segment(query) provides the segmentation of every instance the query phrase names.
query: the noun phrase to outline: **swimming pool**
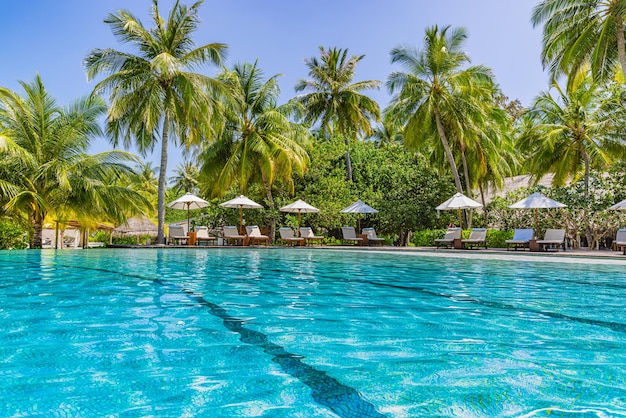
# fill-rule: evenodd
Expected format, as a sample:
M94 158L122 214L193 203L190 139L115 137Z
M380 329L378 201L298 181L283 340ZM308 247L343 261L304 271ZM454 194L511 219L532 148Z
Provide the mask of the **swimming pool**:
M444 252L436 254L262 248L181 250L165 249L0 252L0 416L136 417L259 416L283 417L584 416L626 416L626 330L624 262L606 260L577 262L520 256L511 261L454 257Z

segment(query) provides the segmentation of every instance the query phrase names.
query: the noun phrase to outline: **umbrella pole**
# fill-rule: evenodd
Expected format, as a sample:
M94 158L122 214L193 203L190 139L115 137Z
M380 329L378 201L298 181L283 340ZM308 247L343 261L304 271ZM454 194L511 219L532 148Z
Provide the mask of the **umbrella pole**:
M462 213L461 209L458 209L459 225L462 231L463 228L462 219Z
M241 204L239 208L240 210L240 234L244 235L243 234L242 214L242 207Z
M535 233L538 237L538 208L535 208Z
M300 218L301 214L301 210L299 208L298 213L298 233L297 233L299 237L300 223L301 219Z
M187 231L190 232L190 214L189 210L190 206L190 203L187 204L188 208L187 206L188 218L187 227Z

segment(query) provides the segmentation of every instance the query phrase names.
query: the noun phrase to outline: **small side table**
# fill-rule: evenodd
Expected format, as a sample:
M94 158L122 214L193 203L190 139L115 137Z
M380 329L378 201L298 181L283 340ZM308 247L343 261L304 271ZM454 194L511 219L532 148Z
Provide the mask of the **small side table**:
M360 234L358 237L362 239L362 241L360 243L361 246L367 246L369 245L368 240L368 235L366 234Z
M194 246L196 245L196 241L197 233L195 232L188 232L187 235L189 237L187 241L187 244L190 246Z
M453 242L453 248L456 249L464 249L464 247L461 239L459 238L455 238Z
M529 251L534 252L539 252L543 249L541 249L541 245L537 244L537 240L535 239L533 239L529 241Z

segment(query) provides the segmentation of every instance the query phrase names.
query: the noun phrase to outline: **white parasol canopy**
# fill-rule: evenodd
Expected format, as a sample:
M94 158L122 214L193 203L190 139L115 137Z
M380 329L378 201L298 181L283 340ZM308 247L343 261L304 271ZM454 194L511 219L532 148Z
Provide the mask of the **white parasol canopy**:
M509 208L516 209L528 209L551 208L560 208L568 206L564 204L547 197L540 193L536 192L525 198L509 206Z
M341 211L343 213L358 213L357 224L357 230L360 230L360 214L365 213L377 213L379 211L366 204L359 199L356 202Z
M242 230L243 229L242 216L242 209L256 209L263 208L263 206L255 202L243 195L239 196L226 202L221 203L220 206L230 208L239 208L240 214L240 233L244 234Z
M300 199L288 205L281 207L279 211L293 213L298 213L298 232L300 227L300 219L301 213L317 213L321 211Z
M529 196L509 206L509 208L516 209L535 209L535 231L539 230L538 229L538 209L549 208L562 208L568 206L564 204L547 197L541 193L535 192Z
M341 211L343 213L378 213L378 210L377 210L366 204L359 199L354 203Z
M189 209L198 209L203 208L209 206L209 202L201 198L190 193L186 193L186 194L179 198L167 204L167 206L174 209L187 210L188 214L187 225L187 231L189 231Z
M623 200L615 204L608 208L608 209L613 210L626 210L626 200Z
M462 226L462 216L461 211L464 209L473 209L483 207L480 203L475 201L461 193L457 193L435 208L439 211L444 210L457 210L459 218L459 226L463 227Z

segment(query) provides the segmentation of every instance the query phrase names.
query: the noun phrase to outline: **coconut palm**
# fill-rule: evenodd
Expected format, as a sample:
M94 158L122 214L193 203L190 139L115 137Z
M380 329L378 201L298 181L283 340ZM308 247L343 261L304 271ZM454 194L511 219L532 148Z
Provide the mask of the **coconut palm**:
M593 75L596 80L602 80L611 77L620 66L622 75L626 78L626 50L624 22L626 15L626 0L542 0L533 10L531 21L536 26L544 23L542 60L544 65L549 67L552 77L556 80L559 75L564 74L571 76L581 70L586 64L590 64Z
M181 192L197 194L199 190L199 180L198 182L199 171L198 167L193 163L189 161L184 161L175 168L174 172L174 176L169 179L172 184L171 188L175 189L177 194Z
M458 192L463 192L455 155L459 155L462 150L473 146L471 142L478 140L482 137L479 133L488 123L497 91L491 71L483 66L461 67L469 62L469 57L461 50L467 34L463 28L451 29L450 25L441 30L436 26L427 29L424 48L420 50L404 47L394 48L391 52L392 63L400 63L408 72L393 72L386 83L391 93L395 93L386 112L389 117L405 122L404 141L408 149L423 150L426 146L436 153L438 148L444 154L449 166Z
M349 142L360 137L365 137L372 134L371 121L380 121L380 108L375 101L361 93L366 90L379 88L381 82L374 80L353 82L356 65L363 59L365 55L348 57L348 50L333 48L327 50L320 46L320 58L314 57L305 61L309 71L309 80L299 80L295 87L296 92L306 92L293 98L305 107L305 122L310 124L319 123L321 136L325 136L328 130L343 136L346 147L346 171L348 180L352 181L352 168L349 149Z
M119 221L129 214L141 213L149 204L145 199L127 188L115 185L116 181L131 171L124 163L137 161L136 157L122 151L112 151L91 155L86 154L92 138L102 134L98 121L106 110L105 102L97 96L80 99L65 108L59 107L46 90L39 76L31 83L21 83L25 93L23 97L5 88L0 88L0 201L4 202L5 209L27 218L33 229L30 248L41 248L43 222L48 214L59 220L75 219L90 223L93 219Z
M395 120L389 117L385 117L381 123L374 127L373 132L371 138L377 143L380 148L386 144L403 143L404 141L402 133L403 127Z
M301 110L299 105L293 102L280 106L275 103L280 93L276 75L264 81L262 72L256 64L244 63L235 65L231 71L225 70L218 76L227 87L232 102L227 111L227 121L223 133L199 155L205 195L223 196L235 182L245 194L249 185L255 183L263 185L269 206L275 206L271 187L277 178L293 192L293 173L302 174L308 165L309 157L304 147L308 140L308 131L302 126L291 121L289 117Z
M526 127L519 145L531 155L527 161L529 169L537 180L548 173L554 173L553 185L563 185L570 179L584 178L586 198L589 193L589 178L591 169L603 169L610 165L616 158L626 156L626 146L623 140L626 134L626 129L621 121L624 120L624 107L619 95L606 90L589 76L578 75L570 84L570 88L565 90L555 82L552 87L557 93L556 98L549 92L543 92L535 100L526 115Z
M121 42L135 47L137 54L108 49L96 49L89 54L85 61L89 80L103 73L106 77L96 85L94 92L109 92L110 107L107 117L107 131L116 147L120 142L129 147L133 141L144 157L160 140L161 146L158 192L158 228L157 243L163 243L166 179L169 141L173 140L178 145L197 143L212 131L211 116L215 107L212 93L220 89L219 83L212 78L192 71L206 64L221 64L227 46L218 43L208 44L196 47L191 36L197 30L199 22L198 10L203 1L198 1L189 7L181 5L177 0L168 16L161 16L157 0L153 0L152 17L154 26L148 30L131 12L123 11L108 15L105 20L114 34Z

